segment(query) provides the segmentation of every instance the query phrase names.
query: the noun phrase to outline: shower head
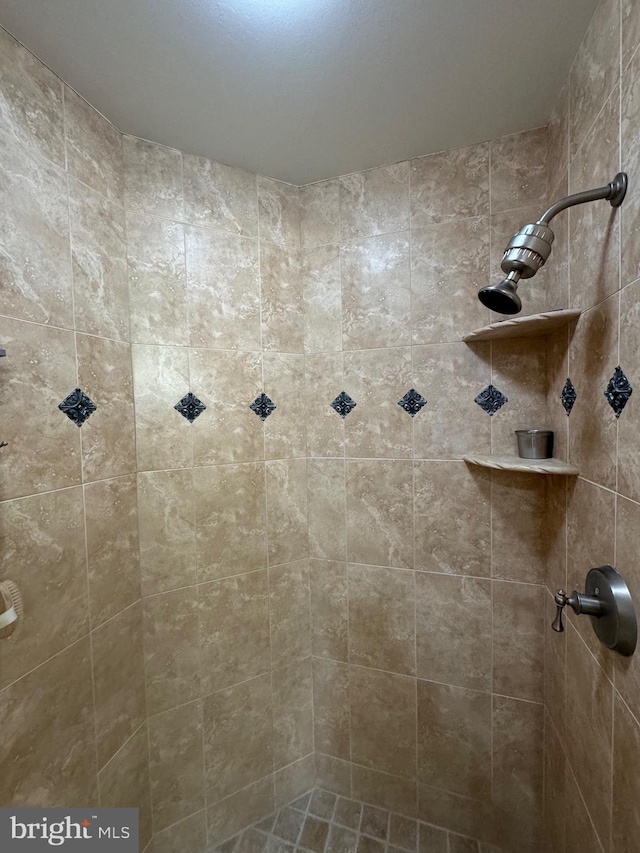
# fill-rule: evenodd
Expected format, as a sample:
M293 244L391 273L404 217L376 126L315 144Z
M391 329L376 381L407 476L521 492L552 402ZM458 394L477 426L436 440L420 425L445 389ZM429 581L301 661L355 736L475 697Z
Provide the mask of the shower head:
M498 313L505 314L516 314L521 310L522 306L521 300L517 294L517 284L520 277L519 272L512 272L498 284L487 286L479 291L479 298L483 305Z
M623 202L627 187L627 177L625 173L619 173L607 186L574 194L558 201L544 213L536 223L524 225L511 239L506 248L500 266L508 276L498 284L481 288L477 294L481 302L492 310L504 314L517 314L521 309L522 305L516 291L519 280L533 277L548 259L554 239L553 231L549 228L549 223L556 214L569 207L590 201L601 199L608 199L612 207L618 207Z

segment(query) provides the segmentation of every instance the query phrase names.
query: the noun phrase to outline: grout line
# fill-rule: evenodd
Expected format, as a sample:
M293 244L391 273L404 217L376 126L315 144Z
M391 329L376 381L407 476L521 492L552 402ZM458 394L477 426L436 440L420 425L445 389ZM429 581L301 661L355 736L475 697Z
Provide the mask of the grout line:
M581 788L578 782L577 777L570 762L568 755L566 755L566 760L567 766L581 801L584 811L587 815L590 827L602 853L604 853L604 847L600 839L599 833L597 831L591 815L591 811L588 807Z
M111 764L116 758L128 745L131 741L140 731L147 723L147 721L145 718L137 727L127 738L121 745L118 749L108 760L105 764L101 767L99 772L101 772Z
M412 170L409 166L409 236L409 269L410 339L412 343L410 351L411 388L416 388L416 380L413 343L414 337L414 319L413 244L412 185ZM417 610L417 577L415 570L412 573L413 620L413 672L418 674L418 633ZM412 497L411 514L412 536L412 565L414 569L417 563L417 548L415 523L416 507L416 487L417 465L412 464ZM420 764L419 733L420 709L418 693L418 680L416 676L414 684L415 722L415 773L419 775ZM411 448L412 458L416 456L415 418L411 418ZM387 831L390 837L390 824Z
M134 477L134 481L136 504L136 523L138 535L138 591L140 607L140 628L142 644L142 689L144 697L144 704L146 731L147 757L147 779L150 809L151 835L149 845L153 840L157 819L153 802L154 798L151 780L152 753L150 728L148 724L149 712L147 673L147 664L145 652L144 612L142 600L142 579L140 553L140 546L141 536L138 491L138 436L136 412L136 396L134 392L134 379L133 348L129 342L128 361L131 373L131 404L133 420L133 433L134 455L136 462L136 473ZM126 214L123 209L122 219L126 276L127 316L129 341L131 341L131 283L129 267L129 248L128 223ZM122 135L120 141L122 146Z
M494 614L495 607L494 594L494 494L495 477L494 470L489 470L489 561L491 612L491 672L490 747L489 769L490 775L490 789L492 802L494 797L494 729L495 713L493 692L495 688L495 647ZM489 219L491 223L493 212L492 193L493 153L493 145L489 144ZM490 384L493 384L495 371L494 360L494 341L489 340L489 362ZM494 453L495 439L494 435L495 425L490 417L489 436L491 453ZM492 229L489 227L489 260L492 255ZM448 833L447 838L447 849L449 852L451 845L451 839ZM489 272L490 274L491 263L489 263ZM492 318L488 316L491 323Z
M100 765L98 751L98 728L93 639L93 621L91 601L91 595L85 486L80 484L74 488L81 487L82 515L84 544L85 576L87 603L89 658L91 673L93 740L93 746L97 801L101 803L100 776ZM69 174L67 169L68 165L68 137L67 132L65 87L63 83L62 88L62 111L65 169L65 178L67 197L67 220L69 255L69 266L71 289L71 313L73 321L73 330L74 352L76 379L76 387L79 387L79 370L76 326L75 285L73 269L73 244L71 232L71 208ZM80 480L83 485L85 478L84 465L84 452L82 434L80 429L79 442ZM28 674L23 674L23 678Z
M16 322L23 323L43 329L58 331L67 332L84 337L94 338L100 340L128 346L132 345L130 340L113 338L105 335L100 335L79 329L75 329L75 310L73 292L73 286L71 289L72 311L74 318L74 326L61 326L53 324L39 322L22 317L8 314L0 313L0 318L10 320ZM70 247L72 242L70 234ZM177 345L165 345L167 346L175 346Z

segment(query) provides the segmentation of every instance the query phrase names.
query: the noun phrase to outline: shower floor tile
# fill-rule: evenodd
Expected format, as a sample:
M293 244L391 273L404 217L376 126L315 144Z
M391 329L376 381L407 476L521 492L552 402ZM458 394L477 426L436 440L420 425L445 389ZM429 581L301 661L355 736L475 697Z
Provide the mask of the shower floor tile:
M465 853L502 853L496 847L390 812L371 805L339 796L322 789L316 788L297 798L275 813L214 848L212 853L446 853L459 850Z

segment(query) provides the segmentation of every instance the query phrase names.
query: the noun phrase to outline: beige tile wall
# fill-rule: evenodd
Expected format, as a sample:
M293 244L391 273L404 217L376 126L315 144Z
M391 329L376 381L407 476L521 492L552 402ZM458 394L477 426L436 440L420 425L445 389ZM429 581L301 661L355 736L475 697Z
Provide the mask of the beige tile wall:
M467 466L460 458L466 452L514 452L514 428L548 423L546 364L548 340L465 345L461 336L491 319L476 297L476 289L491 280L509 230L540 215L546 203L546 128L302 188L302 259L305 317L309 530L316 760L319 781L329 788L519 851L540 849L543 787L544 591L548 553L547 483L534 475L493 474ZM491 381L509 397L509 403L491 419L473 400ZM538 277L526 308L531 313L554 301L551 267ZM397 403L412 386L428 399L427 406L412 419ZM343 389L356 401L356 407L343 421L328 404Z
M305 426L301 408L304 388L302 289L299 254L300 215L298 189L125 136L125 222L132 220L134 238L128 245L130 291L132 295L132 337L144 639L153 829L161 849L184 822L206 817L206 841L216 843L314 783ZM207 406L205 412L191 425L172 408L189 389ZM263 390L278 407L264 424L248 406ZM176 778L176 762L185 767Z
M0 35L1 171L4 247L0 263L1 335L8 356L2 360L2 415L4 448L0 479L1 577L15 579L24 594L25 618L16 633L0 647L2 761L7 769L0 783L0 801L5 805L139 805L142 847L149 842L152 832L139 547L139 532L121 134L3 31ZM82 387L99 408L80 430L57 406L75 387Z
M144 844L154 835L154 853L191 853L229 835L315 782L509 849L628 853L638 838L639 679L633 662L614 660L577 621L559 638L548 630L553 607L544 586L578 585L589 566L611 561L624 573L639 601L635 396L617 422L601 392L618 362L637 387L638 265L635 242L640 180L638 65L640 10L634 0L606 0L599 7L548 128L298 188L124 136L3 32L0 43L0 190L7 247L0 270L0 341L10 355L0 365L11 393L2 394L2 576L20 580L28 613L19 635L0 644L2 751L1 803L140 805ZM475 298L476 288L496 277L505 240L557 196L609 180L622 161L632 185L621 213L593 204L559 217L549 266L522 288L526 312L574 305L586 311L569 337L467 346L461 335L493 319ZM552 424L559 452L582 467L576 484L469 468L460 459L465 452L512 451L515 427ZM57 403L79 383L99 406L81 431L57 410ZM491 381L510 399L491 419L472 400ZM191 389L208 409L191 425L172 408ZM395 403L413 386L429 400L414 420ZM246 407L263 389L279 406L264 424ZM557 399L568 374L579 392L570 420ZM358 404L344 422L328 404L343 388Z
M0 261L2 364L3 472L0 483L2 547L0 576L15 578L24 594L26 617L16 636L0 645L0 717L3 733L0 758L8 769L0 783L1 804L91 804L140 806L142 850L155 834L157 851L202 850L314 784L312 684L304 399L304 368L299 189L123 135L9 36L0 30L0 188L5 250ZM80 430L57 409L58 402L79 385L98 407ZM208 408L192 425L173 408L190 389ZM248 406L264 390L278 407L264 425Z
M550 388L554 398L569 374L579 395L568 423L569 456L581 468L579 480L559 489L553 500L560 518L566 503L566 528L560 529L546 582L550 593L558 587L582 589L588 568L608 563L617 567L628 582L637 607L640 602L640 576L638 572L640 506L637 502L639 364L638 345L640 306L637 223L640 200L640 93L638 87L640 76L640 5L634 0L606 0L599 4L549 124L548 190L553 197L605 183L621 168L629 174L629 190L622 208L615 212L604 202L569 211L565 306L578 307L584 312L569 338L568 350L551 374ZM589 625L571 615L566 633L558 636L546 630L545 804L546 844L550 853L630 853L638 848L640 833L640 694L636 675L638 658L624 659L601 646ZM616 366L621 365L635 391L618 420L602 394ZM547 620L554 611L549 594Z

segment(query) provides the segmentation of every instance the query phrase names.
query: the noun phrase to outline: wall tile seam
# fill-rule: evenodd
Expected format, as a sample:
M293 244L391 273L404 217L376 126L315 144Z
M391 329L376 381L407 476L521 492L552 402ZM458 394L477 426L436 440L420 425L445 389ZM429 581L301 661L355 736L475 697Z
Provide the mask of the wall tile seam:
M497 577L489 575L483 575L442 572L421 567L391 566L383 564L366 563L350 560L346 560L323 557L317 557L312 555L308 558L318 563L329 563L338 564L346 567L351 566L363 568L386 569L390 571L410 572L441 577L516 585L528 587L536 587L544 590L548 588L545 580L533 581L527 581L516 579Z
M99 769L98 774L99 776L129 744L148 723L146 716L145 718L127 738L121 745Z
M587 814L592 833L596 839L602 853L606 853L605 849L601 843L599 835L591 818L591 813L587 805L583 794L572 765L569 759L569 755L564 740L561 736L555 724L553 717L549 713L545 707L546 715L550 724L553 728L555 733L557 742L559 743L562 750L564 760L567 768L571 774L573 782L577 790L581 800L584 812ZM615 853L615 851L610 852Z
M229 684L212 692L204 692L187 702L174 705L149 715L148 719L154 719L166 713L171 712L177 709L198 703L204 703L206 700L225 692L261 679L292 666L312 660L311 654L308 654L303 657L293 657L285 663L251 676L250 678Z
M124 229L125 222L123 217L126 212L122 198L115 197L90 184L75 175L67 166L64 170L69 179L68 190L69 200L73 195L71 181L78 184L89 192L98 196L118 213L123 214L122 224ZM66 136L66 121L65 123L65 148L66 156L68 156L67 150L68 144ZM126 238L122 237L122 243L126 245Z
M286 253L292 253L287 260L295 260L303 250L298 246L286 244L259 236L257 232L253 234L245 234L229 229L210 224L204 224L185 217L180 218L163 216L158 214L144 212L127 206L124 200L122 208L126 217L137 217L143 219L147 219L157 222L181 226L185 229L194 229L198 231L209 232L218 235L235 238L239 240L254 243L261 243L276 247ZM111 198L102 194L104 198L115 204ZM89 185L84 184L92 191L99 192ZM214 165L217 161L210 160ZM324 246L332 244L320 244Z
M76 489L82 489L86 484L79 480L78 482L71 485L62 487L58 489L54 489L38 492L33 492L23 495L19 495L4 499L0 501L0 506L5 506L5 505L38 497L50 495L73 490ZM90 481L93 483L102 481ZM126 477L131 475L122 475Z
M260 241L284 248L279 244L259 238L257 235L243 234L233 230L194 222L191 220L184 218L167 217L152 213L142 212L136 209L131 208L124 206L125 219L132 218L138 218L142 220L149 220L153 222L180 226L185 232L187 228L210 232L220 236L234 237L256 243Z
M386 456L366 457L350 456L346 457L342 454L338 455L324 456L314 455L305 457L310 461L319 462L325 461L330 462L337 460L342 460L346 462L361 462L365 461L370 462L410 462L421 463L425 462L439 464L466 463L462 456L446 458L438 457L414 456L400 457L396 456L392 457Z
M632 719L636 726L640 729L640 714L634 711L631 707L628 702L618 689L614 685L614 700L618 700L623 706ZM614 753L614 759L615 757L615 751Z
M639 502L632 498L628 497L622 493L603 484L589 479L579 474L578 480L585 482L598 489L608 493L617 497L621 497L625 500L637 505Z
M493 577L494 569L494 488L495 478L494 473L490 469L489 474L489 573ZM493 689L495 674L495 645L494 640L495 620L494 616L495 608L494 589L492 583L490 593L490 599L491 605L490 620L491 642L490 646L491 664L491 685ZM494 746L493 701L492 697L491 704L490 747L491 753L490 782L490 794L492 801L494 794L494 769L493 762ZM493 145L489 144L489 214L493 213L493 168L494 152ZM488 368L490 384L494 381L494 342L490 339L488 351ZM494 428L493 419L491 419L489 430L489 444L490 452L494 453ZM493 248L493 233L490 226L488 247L489 255L489 268L490 270ZM418 811L420 806L420 796L418 792ZM446 840L449 848L449 839Z
M584 639L573 623L573 621L566 620L571 629L581 642L583 649L589 656L591 660L597 667L601 676L605 679L615 698L617 697L625 706L635 722L640 728L640 715L632 710L628 702L624 697L615 683L617 669L614 663L611 670L613 678L608 674L598 659L589 647ZM552 593L549 589L549 593L552 597Z
M298 186L298 189L304 189L332 182L336 182L353 176L360 175L375 171L379 169L386 169L406 163L410 164L415 162L446 153L463 151L470 148L478 147L484 145L490 145L513 137L545 129L548 125L540 125L523 130L519 130L496 138L490 138L467 144L453 148L447 148L414 157L406 158L396 161L381 164L357 171L321 179L310 183L291 186Z
M494 696L498 698L523 703L541 708L545 707L542 699L538 701L502 693L492 690L483 690L476 688L471 688L457 683L440 681L427 678L423 676L390 670L385 670L380 668L352 662L347 660L342 660L315 655L311 655L312 661L318 660L341 664L346 667L409 679L428 684L434 684L446 687L451 687L471 693L486 696Z
M40 323L15 315L1 313L0 318L10 320L14 322L24 323L44 329L65 332L112 343L132 346L133 342L129 340L113 338L94 334L75 327L67 326L61 326L48 323Z
M102 628L110 622L116 619L129 609L142 602L142 598L139 598L132 602L116 614L95 626L88 629L80 636L76 638L62 648L33 667L23 673L17 678L0 688L0 696L5 691L13 687L18 683L72 648L79 643L90 639L94 633ZM91 662L91 669L93 675L93 659ZM87 614L90 618L89 608L87 606Z
M10 129L4 127L0 129L0 137L4 137L11 140L12 143L17 146L20 151L27 159L32 161L42 168L52 169L61 180L66 176L68 186L68 177L75 177L69 173L66 164L62 165L50 159L40 150L32 147L25 141L12 133ZM65 146L65 161L66 159L66 143Z
M187 590L197 590L201 587L228 580L232 580L272 569L285 568L305 561L311 558L303 556L297 559L282 563L271 565L265 565L245 571L240 572L215 578L199 580L192 583L177 587L173 587L161 590L155 592L143 593L140 599L143 603L151 599Z
M193 812L188 815L156 832L154 832L149 844L153 844L157 837L162 835L166 832L170 831L192 819L200 815L206 820L206 808L205 807ZM196 853L196 851L192 852Z
M309 458L305 455L295 456L274 457L246 460L240 460L232 462L222 462L194 465L189 465L177 468L139 469L135 472L130 472L140 475L158 474L191 471L195 472L214 469L235 467L242 466L273 465L279 463L305 461ZM321 457L326 459L343 458L341 457ZM118 476L130 476L130 474L124 474ZM409 460L397 460L400 461L411 461ZM44 492L36 494L46 494ZM93 482L102 482L100 481L90 481ZM73 486L64 488L73 488Z
M338 245L340 250L352 248L383 237L407 237L410 231L409 227L402 229L398 229L376 233L364 236L349 238L350 239L345 238L340 240Z
M290 660L271 669L267 669L254 675L249 678L237 682L233 682L212 692L203 692L186 702L179 702L178 704L165 707L160 711L153 712L147 716L147 720L155 719L162 715L193 704L202 703L211 698L225 692L245 685L257 680L266 678L274 673L311 659L311 655L307 655L302 658L292 657Z
M95 680L94 651L93 644L93 636L90 631L88 638L89 648L89 661L91 673L91 701L92 705L91 709L93 726L93 756L95 772L95 778L96 792L99 803L101 800L101 795L100 772L98 727L97 712L97 702ZM85 526L85 548L87 548L86 525L86 507L83 495L83 518ZM87 594L89 603L89 581L88 558L86 571L87 577ZM89 624L91 624L91 620L90 605L88 606ZM146 713L146 703L145 705L145 715Z
M453 344L464 344L466 348L469 344L460 337L442 341L434 341L422 343L413 340L407 343L395 343L387 346L381 345L376 347L364 348L347 348L331 350L311 350L304 353L305 357L327 355L354 355L360 353L379 352L385 352L391 349L421 349L433 347L451 346ZM471 342L472 347L475 344Z
M632 285L638 281L638 279L633 279L635 280L620 288L620 282L617 282L619 286L608 295L589 305L585 308L580 308L581 312L579 320L594 310L600 307L604 303L618 295L620 291ZM569 252L569 269L570 271L572 266L571 253L571 249ZM568 347L572 348L573 340Z
M131 602L121 610L101 622L92 625L90 631L87 633L93 634L100 630L121 616L125 613L138 605L142 605L142 596L138 598ZM141 619L142 617L142 606L141 607Z
M205 808L204 810L208 812L210 808L220 804L242 792L247 791L257 785L262 783L273 782L273 778L275 771L272 771L251 782L243 787L233 792L218 800L211 800L207 793L207 789L208 787L205 780L204 791Z
M569 185L569 166L567 161L567 164L553 187L550 187L547 192L547 202L551 203L554 199L562 197L560 189L561 185L564 193L564 187Z
M392 566L369 563L361 563L350 560L343 561L324 557L311 557L309 558L322 563L338 563L342 565L364 568L385 569L390 571L411 572L458 579L516 585L524 587L534 587L545 588L545 581L525 581L513 579L487 576L483 575L461 574L453 574L420 568Z
M630 66L636 58L639 52L640 48L640 40L633 50L629 58L625 64L623 64L623 52L621 46L620 53L620 76L623 77L628 70ZM621 40L622 42L623 29L621 20ZM621 14L622 12L622 3L620 6Z
M605 111L610 101L612 101L620 83L620 78L618 77L612 88L606 95L596 117L588 129L584 132L579 144L574 153L570 156L569 165L573 163L577 157L582 155L587 144L590 140L590 136L601 116ZM571 128L569 125L568 133L571 143ZM571 185L569 183L569 191L573 192Z
M87 617L89 633L87 638L91 679L91 710L93 741L93 757L95 788L98 803L101 803L101 786L96 692L94 648L92 629L91 596L89 561L89 542L87 524L87 511L85 490L83 485L81 495L83 532L84 540L84 565ZM73 242L71 236L71 192L70 179L68 171L66 91L62 83L61 90L63 143L66 196L66 224L68 236L69 278L71 311L71 315L74 328L73 339L75 370L75 385L79 386L79 365L76 326L75 290L73 268ZM81 433L79 437L80 459L80 480L84 482L85 467L84 462L85 456Z
M256 575L260 573L266 573L268 579L268 573L269 569L277 568L283 566L290 566L300 561L295 560L273 566L265 565L248 571L215 579L198 581L197 583L189 585L184 589L195 589L199 592L204 587L209 588L216 584L231 580L236 580L239 578L245 578L250 575ZM148 597L155 597L166 594L161 592ZM269 594L267 590L267 596ZM303 557L302 559L307 559Z
M109 123L119 133L123 133L110 120L94 107L78 92L69 84L64 81L57 73L34 52L29 48L16 36L0 23L0 30L3 31L24 50L32 56L37 62L43 66L60 82L62 89L62 96L63 100L65 87L72 91L88 105L93 110Z
M181 226L184 230L189 229L202 232L209 232L216 235L224 236L256 244L260 242L275 246L285 252L296 252L297 250L289 246L284 246L280 243L260 237L255 234L243 234L234 230L194 221L185 217L181 218L169 217L142 211L125 206L124 207L125 218L133 217L160 223Z
M595 16L601 4L597 3L591 20L588 26L583 39L574 58L567 80L568 84L568 107L570 112L574 97L573 72L578 60L581 56L583 49L591 30ZM621 75L621 56L619 56L615 73L616 74L612 89L603 96L604 102L608 100L612 90L619 84ZM582 140L580 141L579 146L583 145L584 139L590 132L597 120L597 116L590 126L584 131ZM619 16L618 25L619 34L618 43L618 50L620 50L620 28L621 22ZM568 123L568 135L571 136L571 122ZM571 149L571 143L568 150L570 155Z
M589 647L579 631L574 624L572 620L580 618L576 616L569 619L565 619L566 624L573 633L580 641L583 650L583 654L586 652L593 663L596 665L601 677L605 679L609 688L613 691L615 689L614 679L608 675L603 666ZM612 676L615 672L615 665L612 665Z
M194 813L199 813L205 811L214 806L224 802L232 797L257 785L271 780L273 783L273 789L274 803L277 796L277 777L296 765L306 760L311 756L316 756L313 751L287 764L277 767L273 764L273 769L267 774L232 792L217 800L211 800L208 795L207 770L206 760L203 766L204 770L203 799L205 803L204 809L200 809ZM182 819L176 823L182 823L184 819ZM162 831L169 828L165 826Z

